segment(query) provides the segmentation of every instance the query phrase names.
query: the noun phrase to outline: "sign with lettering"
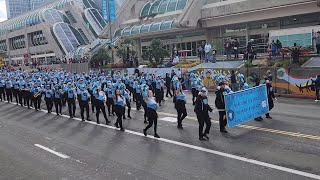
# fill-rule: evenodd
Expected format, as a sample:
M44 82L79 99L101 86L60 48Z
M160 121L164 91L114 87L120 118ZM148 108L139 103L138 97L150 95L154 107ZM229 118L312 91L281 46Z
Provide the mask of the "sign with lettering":
M114 22L116 18L116 13L115 0L103 0L102 3L102 15L105 21L106 20L108 23L109 19L109 15L110 17L111 22ZM109 7L109 3L110 5L110 10Z
M227 94L225 96L226 111L226 115L228 123L228 127L232 127L248 122L269 112L269 106L268 102L266 85L261 85L256 87L255 87L245 90Z

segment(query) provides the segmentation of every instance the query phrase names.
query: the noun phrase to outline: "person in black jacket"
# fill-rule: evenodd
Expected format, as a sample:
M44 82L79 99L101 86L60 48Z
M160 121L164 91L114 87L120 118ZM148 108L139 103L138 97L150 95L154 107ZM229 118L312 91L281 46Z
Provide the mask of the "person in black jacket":
M235 72L233 69L231 72L231 88L233 92L239 91L238 90L238 86L237 79L235 73Z
M210 107L208 103L208 99L206 95L207 91L206 88L202 88L197 97L195 104L195 108L194 110L197 116L198 121L199 125L199 140L205 140L210 138L206 135L209 134L211 123L210 118L208 113L209 111L211 112L213 111L211 107ZM203 133L204 124L206 124L206 128L204 132Z
M170 97L167 95L170 95L172 99L173 96L171 92L171 78L169 73L166 73L166 80L165 80L167 91L166 93L166 97Z
M223 82L221 82L217 88L216 93L216 97L215 104L219 112L219 118L220 132L224 133L228 133L227 132L225 128L227 124L226 117L225 105L225 101L223 91L224 93L225 83Z
M272 110L274 106L274 102L273 99L278 100L275 97L275 96L272 85L271 84L270 80L266 80L267 94L269 107L269 111L271 111ZM266 118L271 119L272 119L272 118L268 112L266 115Z
M314 84L316 92L316 97L317 97L315 101L317 102L320 101L320 93L319 95L320 89L320 74L319 74L314 82Z
M260 86L260 78L257 77L255 80L255 86L254 87ZM263 118L261 116L256 118L255 117L255 121L263 121Z

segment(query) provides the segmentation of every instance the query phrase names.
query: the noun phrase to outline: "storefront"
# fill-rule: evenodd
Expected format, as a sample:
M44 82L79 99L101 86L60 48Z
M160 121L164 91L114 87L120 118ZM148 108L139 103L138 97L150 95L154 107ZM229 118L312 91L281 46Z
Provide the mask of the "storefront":
M205 32L193 32L191 33L184 33L159 37L154 37L158 39L159 39L163 42L164 46L164 48L168 50L171 54L173 50L176 46L177 51L184 50L191 50L187 54L188 57L197 57L198 55L198 47L206 42L206 36ZM154 38L149 38L147 39L141 39L142 53L146 51L147 48L151 43Z

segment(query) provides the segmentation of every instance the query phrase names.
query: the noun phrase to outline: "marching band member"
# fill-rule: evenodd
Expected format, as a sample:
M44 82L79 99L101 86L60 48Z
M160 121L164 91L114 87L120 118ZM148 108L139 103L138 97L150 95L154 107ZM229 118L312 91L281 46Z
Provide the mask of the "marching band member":
M54 103L57 116L58 115L62 115L62 100L63 92L60 88L58 84L55 85L54 94Z
M210 118L208 113L209 111L211 112L213 111L211 107L209 105L207 95L206 97L207 92L206 88L203 87L199 93L195 103L195 113L196 113L199 124L199 140L205 140L210 138L206 135L209 134L211 123ZM206 124L206 128L204 132L203 133L204 124Z
M65 90L65 92L67 95L67 101L69 114L70 118L71 118L75 117L76 103L75 105L76 97L76 92L77 92L74 86L71 82L68 82L68 86Z
M8 78L7 77L5 84L5 89L8 102L8 103L11 102L12 102L12 81Z
M160 77L159 75L155 81L155 91L156 101L159 105L160 106L161 106L162 94L163 82L161 78Z
M0 101L5 101L5 82L3 78L3 76L1 73L0 77L1 75L0 80Z
M117 119L115 124L114 124L118 129L120 126L120 131L124 131L124 129L122 125L122 117L124 116L125 112L126 101L125 97L122 96L121 93L120 89L117 89L114 96L113 95L114 103L114 110L117 116Z
M144 129L143 130L144 135L147 136L147 130L154 125L154 137L159 138L161 137L157 134L157 124L158 116L157 111L158 105L154 99L153 94L153 93L150 89L148 92L148 96L145 100L147 108L147 114L148 122L149 122L148 126Z
M80 108L80 112L82 121L86 121L84 119L84 111L86 111L86 120L90 121L89 110L89 102L91 97L88 91L85 89L85 85L81 83L80 88L77 93L78 95L78 99Z
M177 128L179 129L183 129L182 122L185 118L187 116L186 105L185 107L186 101L186 96L183 92L181 87L180 90L177 90L176 93L175 107L177 111L177 120L178 124Z
M34 106L34 107L36 111L40 110L41 100L42 95L42 91L40 87L38 87L38 86L35 82L33 86L30 90L30 91L32 95L32 99Z
M17 78L12 84L13 84L13 90L9 92L9 96L12 100L12 93L15 98L17 106L19 103L19 96L18 98L19 94L19 83ZM8 93L7 96L8 98Z
M44 92L43 93L45 97L46 106L49 114L50 112L51 114L53 105L53 101L52 99L54 94L53 93L52 89L50 89L50 85L48 85L50 84L46 85L46 89L42 91Z
M100 111L102 111L104 117L107 125L112 121L109 121L106 115L105 106L104 104L106 103L106 98L107 98L104 92L103 90L102 92L101 86L99 87L95 90L94 95L96 99L96 118L97 124L100 124L99 117Z
M226 116L225 105L224 93L225 91L225 83L223 82L221 82L217 88L216 92L216 96L215 105L219 112L219 120L220 132L224 133L228 133L227 132L225 128L227 124Z

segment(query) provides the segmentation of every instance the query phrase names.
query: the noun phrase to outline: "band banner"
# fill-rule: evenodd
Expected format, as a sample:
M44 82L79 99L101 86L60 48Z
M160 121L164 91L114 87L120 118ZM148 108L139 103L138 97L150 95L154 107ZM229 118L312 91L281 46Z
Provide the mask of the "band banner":
M255 87L245 90L227 94L225 96L226 111L226 115L228 123L228 127L232 127L245 123L263 115L269 112L269 106L268 102L266 85L262 85Z

